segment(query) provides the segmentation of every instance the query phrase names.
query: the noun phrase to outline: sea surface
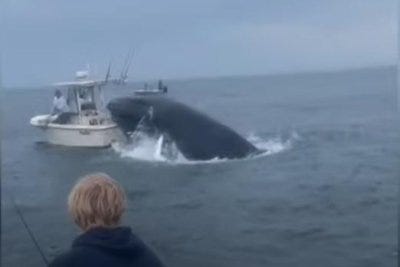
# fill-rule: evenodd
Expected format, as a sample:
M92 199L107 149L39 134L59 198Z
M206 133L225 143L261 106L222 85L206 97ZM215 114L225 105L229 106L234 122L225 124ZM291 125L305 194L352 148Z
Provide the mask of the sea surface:
M67 249L79 231L73 224L66 211L66 197L77 178L89 172L97 171L106 172L123 184L128 198L128 209L123 221L158 253L167 266L216 266L310 266L339 267L396 266L398 254L397 237L398 180L400 176L400 115L396 111L396 71L394 66L327 73L311 73L164 81L170 87L168 96L204 112L234 129L257 146L269 152L259 157L236 160L215 159L205 162L166 159L155 156L155 145L150 140L135 148L82 149L53 146L44 143L40 130L31 127L28 120L34 115L48 113L51 105L53 89L3 89L1 96L2 247L2 266L46 266L38 248L48 261ZM134 83L123 87L106 88L106 98L130 94L142 84ZM34 245L32 235L38 246Z

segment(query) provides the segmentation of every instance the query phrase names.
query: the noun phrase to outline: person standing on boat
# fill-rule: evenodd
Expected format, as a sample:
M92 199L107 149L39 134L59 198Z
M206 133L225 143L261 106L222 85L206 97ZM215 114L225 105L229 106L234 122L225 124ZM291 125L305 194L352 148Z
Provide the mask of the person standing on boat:
M158 83L158 90L161 91L162 91L164 86L163 85L162 80L159 80Z
M158 89L160 92L167 93L168 91L168 90L167 86L162 83L162 80L159 80L158 85Z
M59 89L58 88L55 92L55 95L53 101L53 106L51 114L54 115L58 115L62 113L68 112L69 109L67 104L66 100Z
M131 228L120 224L122 215L126 209L126 197L123 189L114 179L103 173L90 174L79 180L70 193L68 200L68 205L69 211L74 221L83 232L73 241L71 249L55 258L49 267L140 267L164 267L163 263L156 255L140 238L133 234Z

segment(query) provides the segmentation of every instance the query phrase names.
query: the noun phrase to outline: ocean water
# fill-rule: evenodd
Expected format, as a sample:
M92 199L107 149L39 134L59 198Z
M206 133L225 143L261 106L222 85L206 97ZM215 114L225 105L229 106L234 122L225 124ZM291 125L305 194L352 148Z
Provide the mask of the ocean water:
M2 266L46 266L22 222L27 224L44 255L49 260L68 248L72 240L79 232L68 216L66 209L67 194L78 177L92 171L106 172L119 181L126 190L129 207L123 221L152 247L168 266L363 266L396 266L398 253L397 236L398 181L400 174L400 131L399 115L396 111L396 72L393 66L328 73L317 73L166 81L169 87L169 96L206 113L234 129L256 145L269 152L259 157L237 160L216 159L205 162L191 162L181 158L171 161L157 155L157 140L145 140L138 148L116 147L105 149L82 149L51 146L44 143L40 131L29 126L30 116L48 112L52 97L52 90L12 89L1 91L2 125L1 141L2 201ZM125 87L107 89L107 98L129 94L139 84L133 84ZM21 211L23 222L16 211L16 207Z

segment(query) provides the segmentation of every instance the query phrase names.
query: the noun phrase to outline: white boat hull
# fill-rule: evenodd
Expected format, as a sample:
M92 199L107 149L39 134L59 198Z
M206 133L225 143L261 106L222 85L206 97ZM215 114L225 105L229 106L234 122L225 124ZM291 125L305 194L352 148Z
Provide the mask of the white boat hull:
M110 115L104 106L104 101L102 93L102 86L106 81L98 81L88 80L88 71L81 71L77 73L75 81L69 82L58 83L56 87L67 87L65 103L61 101L64 97L59 89L57 89L53 105L53 110L52 114L38 115L31 118L30 123L31 125L40 129L44 132L46 140L50 144L74 147L105 147L109 146L114 142L120 142L125 140L125 136L117 125L112 119ZM55 108L57 103L62 103L61 107ZM53 114L60 110L64 112L57 114Z
M123 142L126 138L118 126L114 123L103 125L67 125L51 123L46 124L42 122L37 124L37 120L31 119L31 125L40 128L44 133L47 142L54 145L77 147L107 147L116 142ZM43 115L41 118L45 118Z
M70 129L56 127L58 126L49 125L47 128L43 129L45 133L46 137L48 143L56 145L68 146L79 147L108 147L113 143L122 141L123 134L117 126L104 127L100 129L92 127L86 127L81 129L77 129L69 128Z

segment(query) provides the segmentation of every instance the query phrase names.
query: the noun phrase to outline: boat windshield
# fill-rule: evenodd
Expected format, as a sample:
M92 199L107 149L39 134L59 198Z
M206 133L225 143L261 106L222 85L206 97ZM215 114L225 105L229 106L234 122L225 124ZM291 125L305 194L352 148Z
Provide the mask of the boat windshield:
M71 112L79 113L84 110L101 110L103 107L103 102L101 92L101 88L98 86L83 87L72 87L68 89L68 95L67 102L69 106Z
M71 88L68 89L67 99L67 103L69 107L70 111L71 112L75 113L79 113L78 106L76 99L76 91Z

